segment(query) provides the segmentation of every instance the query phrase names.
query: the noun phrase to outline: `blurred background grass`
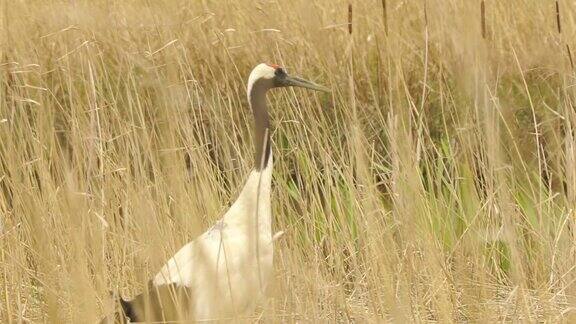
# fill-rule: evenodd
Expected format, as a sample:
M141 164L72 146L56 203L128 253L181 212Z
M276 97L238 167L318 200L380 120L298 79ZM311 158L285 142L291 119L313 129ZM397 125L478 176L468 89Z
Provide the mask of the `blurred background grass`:
M251 117L244 88L250 70L259 62L280 63L289 71L333 88L330 96L293 89L272 91L269 98L275 128L273 134L275 165L273 201L274 228L288 233L276 246L275 277L268 300L251 319L265 322L430 321L574 321L576 266L576 167L574 66L573 57L576 4L566 1L371 0L353 2L353 34L348 35L348 1L224 1L144 0L42 1L2 0L0 51L0 321L5 322L93 322L110 310L108 290L117 291L127 298L136 295L170 255L218 219L237 195L252 162Z

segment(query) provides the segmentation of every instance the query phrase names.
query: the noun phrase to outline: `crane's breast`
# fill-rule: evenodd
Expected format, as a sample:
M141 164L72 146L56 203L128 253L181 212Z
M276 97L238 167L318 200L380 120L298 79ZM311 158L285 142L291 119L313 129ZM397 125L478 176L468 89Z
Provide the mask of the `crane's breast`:
M250 235L244 230L230 226L221 221L195 240L181 248L165 265L155 277L153 281L154 286L173 284L189 288L192 295L192 311L197 319L217 317L249 312L258 300L263 295L273 270L273 247L270 239L254 241L255 236Z

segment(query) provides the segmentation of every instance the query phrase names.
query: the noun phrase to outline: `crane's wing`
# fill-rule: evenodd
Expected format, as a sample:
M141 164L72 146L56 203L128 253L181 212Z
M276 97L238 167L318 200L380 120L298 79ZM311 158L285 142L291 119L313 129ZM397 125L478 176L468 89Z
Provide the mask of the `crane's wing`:
M222 230L225 226L224 221L218 221L214 226L194 240L183 246L161 269L156 275L153 280L155 286L171 284L175 284L187 287L193 288L195 280L201 280L210 279L209 276L216 274L219 260L223 252L222 237Z
M119 302L121 309L113 315L102 320L100 324L119 324L149 321L156 322L176 322L187 321L193 318L190 307L192 294L186 287L179 286L175 284L156 286L150 282L147 289L142 293L136 296L131 300L124 300L120 298Z

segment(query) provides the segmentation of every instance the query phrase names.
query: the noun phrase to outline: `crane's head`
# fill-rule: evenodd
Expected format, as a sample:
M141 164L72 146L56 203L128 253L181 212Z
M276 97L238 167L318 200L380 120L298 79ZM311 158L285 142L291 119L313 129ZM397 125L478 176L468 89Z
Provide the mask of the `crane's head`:
M320 91L329 92L330 90L325 87L295 76L288 75L284 69L278 65L272 64L261 63L253 69L250 75L248 84L250 88L255 85L263 86L267 89L281 87L300 87Z

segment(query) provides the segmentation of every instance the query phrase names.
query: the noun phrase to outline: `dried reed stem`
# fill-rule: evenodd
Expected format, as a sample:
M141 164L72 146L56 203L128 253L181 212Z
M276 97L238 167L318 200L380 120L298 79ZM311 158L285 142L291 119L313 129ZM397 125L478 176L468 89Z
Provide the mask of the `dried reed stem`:
M486 39L486 24L485 5L485 1L483 0L481 2L481 24L482 38L485 39Z
M388 36L388 21L387 8L387 4L386 0L382 0L383 16L384 23L385 35Z
M352 32L352 4L349 4L348 7L348 32L351 36Z
M557 29L559 34L561 34L562 30L561 29L560 9L558 0L556 0L555 4L556 14Z

